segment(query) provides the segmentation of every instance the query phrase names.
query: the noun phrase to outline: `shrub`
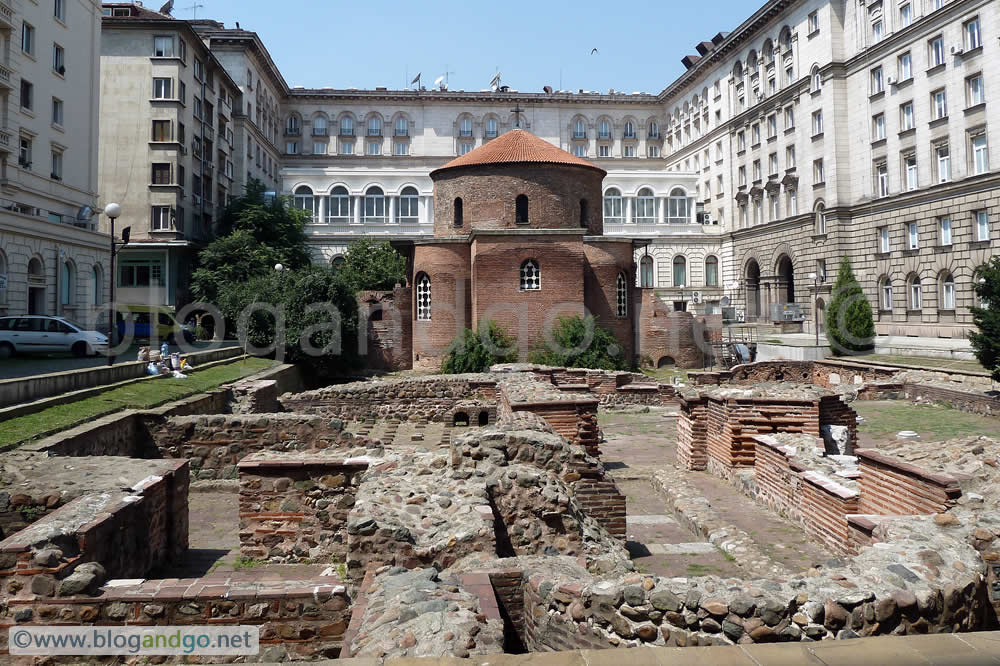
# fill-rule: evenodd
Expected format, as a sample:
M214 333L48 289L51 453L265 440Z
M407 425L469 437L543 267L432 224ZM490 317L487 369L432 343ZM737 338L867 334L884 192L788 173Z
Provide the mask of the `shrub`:
M577 316L560 316L552 330L553 349L544 341L539 344L531 354L530 359L533 363L560 367L614 370L629 370L631 363L625 358L624 351L613 334L597 325L597 320L592 314L584 318Z
M993 380L1000 381L1000 255L978 268L974 274L974 289L981 305L970 308L977 331L969 333L969 339L977 359L992 376Z
M402 256L386 241L377 241L367 238L359 238L350 244L343 258L343 264L336 269L339 277L354 291L369 290L391 290L397 283L404 284L406 280L406 259Z
M842 257L837 278L832 291L832 299L826 310L826 333L830 347L835 355L846 355L869 352L874 348L874 324L871 306L860 285L854 276L848 257Z
M517 360L518 353L515 340L501 326L490 320L485 332L481 329L477 332L467 329L453 340L442 363L441 373L450 374L486 372L493 364L513 362Z

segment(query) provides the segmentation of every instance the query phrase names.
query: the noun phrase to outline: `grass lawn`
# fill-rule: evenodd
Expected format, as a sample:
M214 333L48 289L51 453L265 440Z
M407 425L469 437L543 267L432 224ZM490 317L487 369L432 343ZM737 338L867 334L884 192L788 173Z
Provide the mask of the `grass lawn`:
M269 359L251 358L246 360L194 371L185 379L164 378L141 381L107 391L98 395L62 405L54 406L36 413L10 419L0 423L0 449L5 449L46 434L69 428L96 418L125 409L146 409L206 391L274 366L276 362Z
M945 358L880 354L869 354L854 357L850 356L841 359L849 362L853 360L887 364L917 366L931 368L949 369L974 372L986 372L985 368L977 361L959 360Z
M658 369L650 368L646 368L642 369L642 373L658 382L663 383L672 384L674 377L680 377L679 381L683 382L687 382L688 371L674 366L666 366Z
M855 401L851 405L859 415L865 417L865 422L858 427L859 432L877 438L890 437L903 430L917 431L923 441L936 441L965 436L980 434L996 436L1000 427L995 419L979 416L943 406L933 405L918 405L895 401Z

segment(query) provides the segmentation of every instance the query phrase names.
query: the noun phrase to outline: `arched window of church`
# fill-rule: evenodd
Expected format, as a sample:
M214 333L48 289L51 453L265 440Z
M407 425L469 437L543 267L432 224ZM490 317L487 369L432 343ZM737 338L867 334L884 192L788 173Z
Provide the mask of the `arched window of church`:
M520 270L520 290L527 291L540 290L540 273L539 264L534 259L528 259L522 263Z
M624 273L619 273L617 278L616 285L617 315L619 318L623 318L627 316L627 281Z
M421 274L417 280L417 321L431 321L431 283L429 277L425 274Z
M586 199L580 199L580 224L581 228L587 228L589 224L589 218L588 203Z
M653 258L647 255L640 260L640 286L646 288L653 287Z
M529 220L528 197L523 194L516 196L515 207L515 220L516 224L528 224Z
M453 206L453 222L454 226L458 227L463 225L463 202L461 197L456 197Z

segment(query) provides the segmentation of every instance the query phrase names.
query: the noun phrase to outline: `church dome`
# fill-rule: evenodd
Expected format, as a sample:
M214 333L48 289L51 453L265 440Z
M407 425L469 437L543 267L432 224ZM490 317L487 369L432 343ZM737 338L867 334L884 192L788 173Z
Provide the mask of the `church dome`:
M429 174L432 178L446 170L465 167L484 166L494 166L506 164L551 164L577 166L594 170L606 175L604 170L585 160L577 157L521 129L512 129L499 137L490 141L484 145L452 160Z

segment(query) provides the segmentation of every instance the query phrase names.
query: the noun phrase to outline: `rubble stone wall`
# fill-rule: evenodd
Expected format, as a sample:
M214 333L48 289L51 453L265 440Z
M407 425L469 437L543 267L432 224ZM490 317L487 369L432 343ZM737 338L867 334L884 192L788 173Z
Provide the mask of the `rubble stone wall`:
M861 474L860 480L861 500L859 513L881 515L921 515L943 513L952 508L961 493L958 481L950 476L934 473L870 449L862 449L855 452L859 459Z
M240 551L243 556L287 563L304 561L345 562L347 558L347 518L354 504L361 473L367 469L368 462L315 456L278 457L271 454L258 454L239 463Z
M260 451L280 451L322 449L347 445L359 445L356 437L342 430L342 423L318 416L304 416L296 414L224 415L171 417L154 426L150 434L159 456L166 458L186 459L190 461L193 476L197 479L236 479L238 475L237 463L247 455Z
M1000 396L994 396L951 389L933 385L912 383L904 383L902 392L906 399L916 401L918 400L946 404L961 411L988 416L1000 417Z

